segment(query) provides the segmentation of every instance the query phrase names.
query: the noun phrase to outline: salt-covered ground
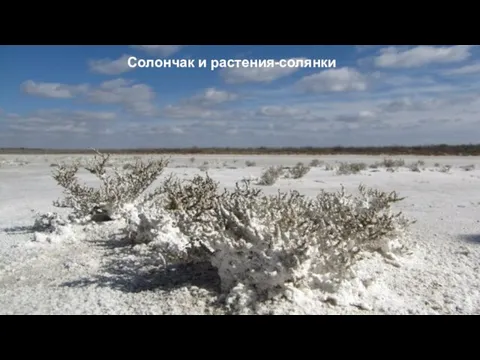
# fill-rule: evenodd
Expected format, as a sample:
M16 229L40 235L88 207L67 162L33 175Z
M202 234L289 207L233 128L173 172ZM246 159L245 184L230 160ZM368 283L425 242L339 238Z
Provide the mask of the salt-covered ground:
M339 292L326 301L313 294L296 294L290 301L260 306L255 313L264 314L290 313L295 314L480 314L480 169L480 159L475 157L403 157L407 164L419 160L426 161L424 172L413 172L404 167L393 173L381 169L364 171L357 175L338 175L321 167L313 168L302 180L281 179L272 187L262 187L265 192L275 192L279 189L296 189L304 194L313 196L321 189L336 191L342 184L353 193L360 184L388 191L394 190L407 198L396 207L418 222L412 226L407 244L411 253L400 258L397 266L387 263L378 255L369 255L356 265L357 279L345 283ZM185 269L178 269L178 274L162 275L158 266L140 246L136 248L116 246L101 238L84 240L79 234L72 233L63 241L45 244L34 242L31 227L33 219L32 209L41 212L58 211L51 202L61 196L61 190L50 176L52 163L71 160L77 156L0 156L0 314L221 314L225 312L217 302L214 276L210 287L207 274L186 274ZM189 156L174 156L165 174L174 173L186 178L201 171L197 168L208 160L209 175L226 187L231 187L242 178L259 176L263 168L269 165L291 166L300 161L308 163L315 157L307 156L212 156L197 156L192 163ZM366 156L322 156L319 160L333 164L338 161L375 163L383 158ZM452 165L450 173L439 172L440 165ZM466 171L462 166L475 164L476 170ZM133 156L115 156L116 161L121 162ZM245 160L256 161L256 166L246 167Z

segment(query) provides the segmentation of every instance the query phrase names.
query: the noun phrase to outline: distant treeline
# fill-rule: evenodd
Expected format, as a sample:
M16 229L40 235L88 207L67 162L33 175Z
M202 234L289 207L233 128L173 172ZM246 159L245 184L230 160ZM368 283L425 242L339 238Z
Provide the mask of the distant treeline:
M451 145L441 144L439 145L409 146L356 147L343 147L339 146L335 147L286 147L278 148L268 147L246 148L201 148L197 147L185 148L156 148L122 149L97 149L101 152L116 154L178 154L182 155L199 154L248 155L397 155L452 156L476 156L480 155L480 144L456 145ZM88 154L94 152L90 149L51 149L29 148L0 148L0 154Z

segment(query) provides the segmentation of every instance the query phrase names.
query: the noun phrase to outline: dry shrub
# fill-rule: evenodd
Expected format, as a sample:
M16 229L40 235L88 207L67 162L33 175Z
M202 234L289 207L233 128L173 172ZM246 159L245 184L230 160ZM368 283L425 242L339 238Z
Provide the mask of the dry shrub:
M70 164L61 164L53 170L53 179L63 188L64 200L54 202L54 206L72 208L75 214L79 217L84 217L91 214L92 210L96 207L108 207L113 213L123 205L134 201L141 196L160 175L168 164L168 160L152 160L145 162L138 160L129 168L121 170L115 167L107 170L107 166L110 155L97 152L94 158L82 167L100 180L100 186L97 188L89 186L80 182L78 174L81 167L78 160Z
M302 162L299 162L293 167L289 169L288 177L292 178L293 179L299 179L305 176L311 169L309 166L305 166Z
M415 162L408 165L408 168L411 170L409 171L416 172L421 172L421 168L420 167L422 163L419 161L417 162Z
M465 171L471 171L475 170L475 165L473 164L470 165L460 166L461 169Z
M261 174L260 179L258 183L258 185L269 186L273 185L283 174L283 167L281 166L270 166Z
M320 288L337 284L349 274L349 270L361 251L379 251L388 255L391 240L402 234L409 222L399 213L391 212L390 204L403 200L393 192L389 194L360 186L358 196L348 195L344 189L336 193L322 192L314 199L305 198L295 191L276 195L265 195L257 189L251 189L250 182L245 181L233 191L227 191L208 198L208 209L191 207L187 210L172 212L183 235L191 240L180 256L184 261L193 253L191 261L209 261L218 269L223 291L227 293L240 284L254 290L254 295L260 299L270 298L292 287Z
M339 175L344 175L357 174L366 169L367 169L367 165L364 163L340 163L338 168L336 172L338 176Z
M402 159L398 159L384 158L383 162L380 163L380 167L381 166L388 168L396 168L405 166L405 161Z
M321 166L324 162L318 159L314 159L310 162L309 166L312 167L317 167Z

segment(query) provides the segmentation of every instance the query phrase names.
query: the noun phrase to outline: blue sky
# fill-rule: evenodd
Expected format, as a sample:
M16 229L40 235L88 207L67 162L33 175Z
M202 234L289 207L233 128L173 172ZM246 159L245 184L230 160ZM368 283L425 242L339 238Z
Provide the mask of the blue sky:
M95 147L99 148L222 146L359 146L475 143L479 141L480 81L480 50L475 45L415 46L365 45L340 46L296 45L250 45L212 46L190 45L56 46L2 46L0 50L0 147ZM272 59L278 62L283 59L335 60L335 67L326 67L298 66L250 67L210 68L210 61L222 59ZM191 68L131 68L126 60L131 57L148 60L188 59L196 65ZM198 61L207 60L207 68L198 68Z

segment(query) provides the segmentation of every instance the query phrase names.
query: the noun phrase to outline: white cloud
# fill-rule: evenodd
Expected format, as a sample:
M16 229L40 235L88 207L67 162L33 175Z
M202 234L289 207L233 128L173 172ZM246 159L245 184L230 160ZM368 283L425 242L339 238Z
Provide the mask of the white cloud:
M467 75L480 73L480 63L477 63L473 64L467 65L454 69L445 70L443 73L445 75Z
M181 50L184 45L131 45L131 47L145 52L151 55L166 57L170 56L176 53Z
M253 83L268 83L293 74L303 68L300 67L282 67L277 63L274 67L248 67L228 68L221 70L221 75L226 83L232 84ZM293 58L294 60L299 59L305 59L303 58Z
M176 106L172 105L169 105L164 108L162 112L164 116L171 118L180 119L196 119L200 118L205 119L214 119L219 118L220 112L214 110L206 109L201 107L185 105L184 106L180 105Z
M57 109L51 110L39 110L33 113L38 117L46 119L52 119L60 121L63 119L66 119L74 121L107 121L116 119L117 115L115 112L109 112L87 111L83 110L69 111L65 111Z
M345 68L327 70L311 75L309 75L301 79L297 84L300 89L307 92L336 92L359 91L365 91L368 87L368 82L367 78L356 70L352 68L345 67Z
M49 110L38 110L23 116L19 115L14 116L10 116L6 118L8 126L11 130L36 133L57 133L61 132L76 133L85 133L103 126L103 124L108 123L112 120L116 119L116 113L110 112L76 111L66 111L58 109L53 109Z
M445 109L454 109L463 108L466 106L471 106L480 100L480 95L468 94L466 95L453 95L449 97L435 97L421 98L403 97L384 102L378 105L379 111L386 113L415 112L436 111L440 114Z
M132 81L128 81L120 78L101 83L99 86L83 85L74 86L57 83L36 83L31 80L26 81L22 86L23 91L31 95L36 96L52 98L80 98L93 103L119 105L123 107L128 111L138 115L152 116L155 115L157 110L153 102L155 98L155 93L151 87L145 84L136 84Z
M155 93L151 87L145 84L136 84L132 81L128 81L123 79L117 79L103 82L99 87L91 89L87 95L88 100L94 103L103 104L117 104L122 106L127 110L136 114L148 116L154 116L157 110L153 103L155 97Z
M318 118L313 116L310 110L301 107L287 106L275 106L269 105L271 106L262 106L254 113L258 116L272 118L272 119L279 118L296 119L300 119L309 120L313 118Z
M473 45L461 45L437 47L433 46L422 45L407 49L403 49L396 47L389 47L380 50L380 55L376 56L373 60L375 66L383 68L412 68L437 63L446 63L459 62L465 60L471 56L470 51Z
M88 63L90 70L93 72L106 75L117 75L133 70L133 68L129 67L128 62L127 62L130 55L124 54L119 58L115 60L110 59L106 59L90 60Z
M382 111L388 113L393 113L405 111L425 111L434 109L439 107L443 104L442 100L438 99L425 99L417 100L406 97L386 102L380 105L379 108Z
M218 90L214 88L208 88L189 99L186 100L186 103L193 105L202 106L204 107L218 105L224 103L233 101L237 99L238 95L226 91Z
M355 48L358 52L363 52L367 51L372 50L382 45L356 45Z
M366 110L362 110L352 114L341 114L334 117L334 121L336 121L349 124L356 123L361 123L366 121L370 121L377 120L377 115L374 111Z
M27 80L20 86L23 92L30 95L48 98L66 99L75 97L79 94L84 93L88 89L88 85L78 85L74 86L65 84L57 83L35 82L31 80Z

